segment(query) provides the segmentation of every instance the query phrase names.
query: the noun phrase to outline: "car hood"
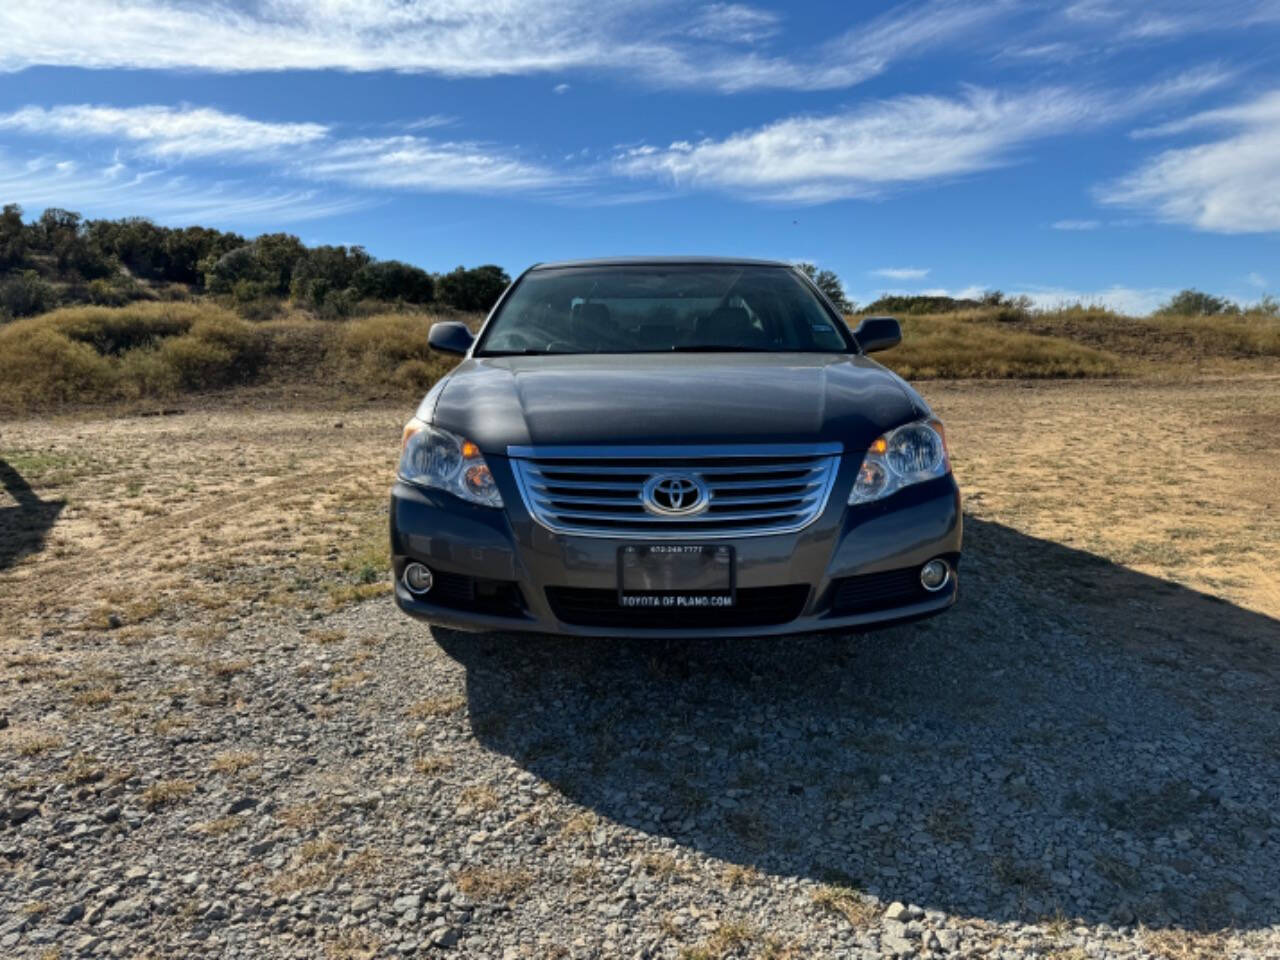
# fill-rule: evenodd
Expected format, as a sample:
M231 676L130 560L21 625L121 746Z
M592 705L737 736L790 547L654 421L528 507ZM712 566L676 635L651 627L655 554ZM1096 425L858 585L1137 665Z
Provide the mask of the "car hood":
M887 429L927 414L928 408L900 378L863 356L836 354L749 354L585 355L467 359L425 401L419 415L476 442L485 453L506 454L508 445L579 445L839 441L849 450L862 450Z

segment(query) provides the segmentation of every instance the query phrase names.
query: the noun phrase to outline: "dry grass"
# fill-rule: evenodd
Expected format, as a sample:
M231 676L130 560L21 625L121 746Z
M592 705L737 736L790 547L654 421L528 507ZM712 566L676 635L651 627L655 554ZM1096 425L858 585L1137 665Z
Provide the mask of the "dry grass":
M1031 333L991 325L964 315L902 317L903 343L876 358L908 379L1074 378L1115 376L1127 370L1124 360L1112 352L1056 336Z
M187 797L194 791L195 785L189 781L178 779L156 781L145 789L142 795L143 804L151 811L177 802Z
M413 719L423 719L440 717L455 713L463 708L466 704L466 696L458 695L443 695L422 700L409 707L406 711L406 715Z
M420 312L384 313L337 322L319 320L300 309L264 322L250 322L212 301L174 302L139 302L117 307L77 306L15 321L0 328L0 410L46 409L58 405L162 398L242 384L275 385L304 382L328 384L348 391L355 384L364 392L379 395L404 391L421 393L455 362L427 349L427 331L438 315Z
M879 910L875 902L861 896L853 889L840 885L824 885L813 892L812 897L814 903L821 908L841 916L855 929L864 929L874 924L878 918Z
M458 889L477 900L494 901L509 901L514 899L530 887L534 880L533 875L526 870L503 868L474 867L461 870L455 879Z
M251 660L244 659L216 660L206 663L206 670L212 676L218 679L227 679L249 670L252 666Z
M468 809L474 812L486 812L497 808L499 804L499 798L495 790L487 785L474 785L463 789L459 795L458 805L460 809Z
M28 734L15 737L13 743L15 752L21 757L34 757L49 751L61 748L64 744L63 738L54 734Z
M452 760L446 756L437 754L429 754L417 757L414 762L414 768L417 773L424 775L437 775L450 769L452 765Z
M101 686L78 692L73 698L73 703L77 706L87 708L94 708L107 705L111 702L115 694L115 688L111 686Z
M243 824L243 819L234 815L227 815L213 820L197 823L192 828L193 832L213 837L219 837L233 831Z
M1211 932L1197 932L1175 929L1152 930L1144 929L1139 932L1139 940L1144 951L1155 960L1215 960L1227 956L1226 939L1222 934Z
M247 751L227 751L216 754L210 764L210 771L229 775L233 775L245 769L257 766L261 761L260 755L256 753Z
M753 943L759 936L758 930L746 921L735 920L722 922L711 936L697 945L683 948L678 955L681 960L721 960Z

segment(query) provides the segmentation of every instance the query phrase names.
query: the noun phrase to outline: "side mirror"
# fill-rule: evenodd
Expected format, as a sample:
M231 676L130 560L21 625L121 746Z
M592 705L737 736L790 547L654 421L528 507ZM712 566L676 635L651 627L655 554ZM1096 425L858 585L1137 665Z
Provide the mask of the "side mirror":
M865 317L852 333L864 353L870 353L891 348L899 344L902 339L900 324L894 317Z
M429 347L443 353L462 355L466 354L473 342L474 338L467 326L462 322L452 321L434 323L429 331L428 340Z

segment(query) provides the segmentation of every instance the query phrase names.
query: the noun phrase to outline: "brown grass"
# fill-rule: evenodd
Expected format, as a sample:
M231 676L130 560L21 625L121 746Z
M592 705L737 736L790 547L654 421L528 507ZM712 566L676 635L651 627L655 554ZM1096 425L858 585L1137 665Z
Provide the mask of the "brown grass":
M152 810L173 804L189 796L194 790L194 784L189 781L179 779L160 780L146 788L142 795L142 801L147 808Z
M455 362L427 349L427 331L438 315L420 312L384 313L337 322L320 320L299 309L277 319L251 323L212 301L174 302L138 302L116 307L77 306L19 320L0 327L0 410L46 409L62 405L166 398L242 384L323 383L346 394L355 385L366 397L422 393Z
M841 916L855 929L863 929L873 924L876 920L879 912L875 902L863 898L851 888L838 885L824 885L813 892L812 899L816 905Z
M65 745L62 737L55 734L26 734L14 738L13 742L15 752L21 757L34 757L49 751L57 749Z
M456 881L458 889L477 900L496 901L508 901L513 899L533 884L534 876L526 870L499 868L473 867L464 869L457 874Z
M466 705L466 698L461 695L443 695L425 699L414 704L406 710L406 715L413 719L423 719L440 717L455 713Z

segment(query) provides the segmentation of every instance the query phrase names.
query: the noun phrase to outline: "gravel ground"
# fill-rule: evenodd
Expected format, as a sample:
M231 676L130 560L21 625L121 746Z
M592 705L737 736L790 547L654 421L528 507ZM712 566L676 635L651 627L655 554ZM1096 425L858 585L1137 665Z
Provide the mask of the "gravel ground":
M161 723L132 723L109 710L90 712L62 743L34 740L7 766L0 848L0 955L16 956L410 956L441 953L480 957L1280 956L1280 709L1274 675L1280 623L999 526L971 520L961 605L943 619L857 638L807 637L764 643L593 643L435 632L404 619L381 597L327 616L233 623L220 660L171 657L163 634L138 650L98 640L116 689L171 696ZM9 720L35 720L61 707L34 675ZM47 658L27 665L35 675L63 663L53 629Z
M968 505L961 604L940 619L868 635L722 643L614 643L432 632L395 612L384 590L386 486L403 412L201 411L170 417L3 424L9 500L0 501L0 958L146 957L809 958L1280 958L1280 585L1274 558L1280 519L1273 470L1280 391L1253 381L1179 386L932 384L929 391L947 420Z

